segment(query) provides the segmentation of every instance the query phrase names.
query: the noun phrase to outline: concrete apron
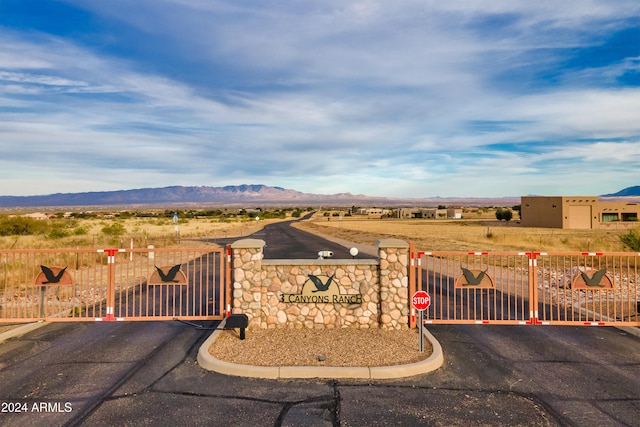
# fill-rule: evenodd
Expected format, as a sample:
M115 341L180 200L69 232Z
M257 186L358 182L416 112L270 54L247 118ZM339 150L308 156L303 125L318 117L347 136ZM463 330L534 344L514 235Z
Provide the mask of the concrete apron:
M424 338L430 342L433 350L431 356L422 361L410 364L374 367L342 367L320 366L260 366L236 364L220 360L214 357L209 353L209 349L222 332L225 324L224 319L217 328L201 346L198 352L197 361L204 369L227 375L269 379L297 379L320 378L347 379L388 379L403 378L428 373L441 367L443 363L443 352L440 344L430 332L423 328Z

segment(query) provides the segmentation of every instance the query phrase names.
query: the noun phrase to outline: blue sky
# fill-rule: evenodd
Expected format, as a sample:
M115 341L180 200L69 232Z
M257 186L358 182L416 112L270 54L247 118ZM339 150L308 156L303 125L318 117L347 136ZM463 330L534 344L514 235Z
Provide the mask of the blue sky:
M1 0L0 13L0 195L27 195L190 185L263 184L322 194L345 192L387 197L492 197L529 195L598 195L640 184L640 4L637 0L511 1L344 1L136 0L85 1Z

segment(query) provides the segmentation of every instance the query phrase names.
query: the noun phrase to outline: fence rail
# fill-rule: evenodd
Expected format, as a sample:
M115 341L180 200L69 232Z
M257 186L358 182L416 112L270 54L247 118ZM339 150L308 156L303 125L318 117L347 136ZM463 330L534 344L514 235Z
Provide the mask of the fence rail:
M420 290L426 291L431 297L431 306L425 313L425 323L548 325L621 326L640 326L640 253L600 253L578 252L565 253L527 252L432 252L418 251L411 244L410 293ZM415 325L415 310L410 322Z
M538 308L537 318L542 324L627 325L640 326L638 315L640 300L640 253L617 253L581 252L579 253L536 253L536 273L535 277L536 289L536 301Z
M218 319L223 317L225 308L227 262L224 249L106 249L6 250L0 251L0 321L10 322L43 320L54 321L153 320L172 319Z
M156 249L108 249L0 250L0 322L51 321L107 321L111 320L220 319L224 317L227 298L231 297L229 248L194 249L182 248ZM417 251L414 244L410 244L409 293L424 289L431 296L431 305L426 312L426 323L450 323L471 324L640 326L640 253L542 252L491 252ZM411 316L411 326L415 326L415 316Z

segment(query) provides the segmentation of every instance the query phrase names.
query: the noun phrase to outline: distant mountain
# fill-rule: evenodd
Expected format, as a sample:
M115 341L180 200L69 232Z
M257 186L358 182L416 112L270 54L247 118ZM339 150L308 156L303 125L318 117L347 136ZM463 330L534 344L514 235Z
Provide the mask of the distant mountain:
M158 205L190 203L230 204L251 201L270 200L279 201L304 199L306 194L277 187L270 187L262 185L240 185L238 186L214 187L201 186L197 187L174 186L161 188L148 188L102 192L61 193L33 196L0 196L0 207L60 206L93 206L116 205Z
M417 199L373 197L348 193L341 193L330 195L304 193L294 190L262 185L248 185L218 187L202 186L175 186L160 188L148 188L103 192L61 193L33 196L0 196L0 208L51 207L146 206L197 205L224 205L291 206L320 205L349 206L353 205L366 206L419 206L426 207L442 205L455 206L509 206L520 203L520 198L444 198L438 197Z
M631 186L633 187L628 187L616 193L603 195L603 197L627 197L640 196L640 186Z

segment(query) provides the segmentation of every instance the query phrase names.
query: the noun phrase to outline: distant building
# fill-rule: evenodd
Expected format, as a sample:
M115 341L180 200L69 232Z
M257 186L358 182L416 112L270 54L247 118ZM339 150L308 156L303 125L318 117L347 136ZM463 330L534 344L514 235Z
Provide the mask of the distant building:
M376 208L359 208L353 213L356 215L361 215L382 217L382 216L390 214L392 212L388 209Z
M403 208L398 210L398 217L402 219L422 218L423 219L462 219L462 208L448 208L444 209L430 208Z
M37 212L39 213L32 213L21 215L23 217L39 220L47 220L55 216L56 215L43 213Z
M462 217L462 209L460 208L447 208L447 218L452 219L461 219Z
M521 225L531 227L575 229L598 229L632 227L639 225L638 220L640 216L640 205L636 203L601 201L595 196L557 196L553 197L539 196L527 196L521 198Z

